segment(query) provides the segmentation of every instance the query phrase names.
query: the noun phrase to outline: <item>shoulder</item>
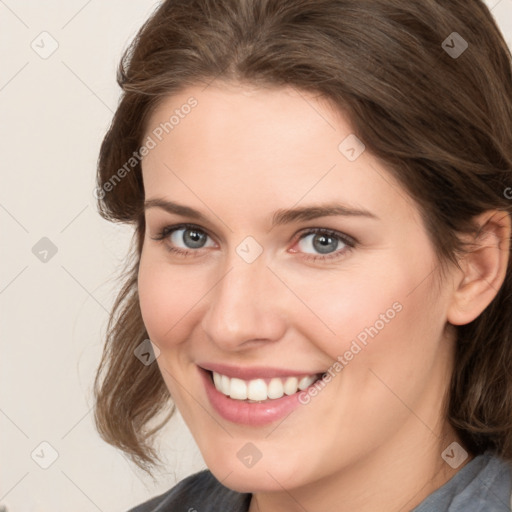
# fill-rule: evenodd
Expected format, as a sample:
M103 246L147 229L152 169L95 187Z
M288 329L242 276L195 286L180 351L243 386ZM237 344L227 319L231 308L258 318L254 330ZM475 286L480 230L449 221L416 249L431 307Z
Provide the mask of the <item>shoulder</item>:
M251 495L234 491L222 485L207 469L188 477L181 481L170 490L131 509L127 512L206 512L220 510L229 510L233 512L247 512Z
M413 512L497 512L511 512L512 474L512 465L510 461L503 459L489 451L479 455L472 460L444 485L424 500Z

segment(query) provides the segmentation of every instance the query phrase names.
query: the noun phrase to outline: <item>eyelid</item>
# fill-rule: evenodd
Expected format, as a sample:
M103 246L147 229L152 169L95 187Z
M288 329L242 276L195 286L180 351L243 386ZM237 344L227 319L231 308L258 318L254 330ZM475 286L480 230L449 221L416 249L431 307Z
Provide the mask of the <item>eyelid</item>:
M311 234L317 232L327 233L339 238L348 243L356 244L359 243L357 239L352 236L340 231L331 228L315 226L309 226L311 227L306 227L300 230L293 236L292 240L297 240L303 235ZM184 223L173 224L166 225L162 228L158 230L160 235L165 232L165 236L166 236L174 231L185 228L192 229L196 229L203 232L209 236L212 240L216 240L216 236L212 236L208 229L193 223L184 222ZM156 239L156 237L152 237L150 238Z
M321 227L308 227L298 232L295 236L294 240L300 240L303 236L307 236L312 234L321 233L329 235L338 238L346 244L350 246L355 246L359 241L352 236L334 229Z
M320 234L323 234L336 239L340 241L345 247L335 250L334 252L321 254L322 253L310 253L292 249L291 252L300 254L300 257L303 261L323 264L336 263L348 256L351 251L355 249L359 242L353 237L345 233L329 228L309 227L311 228L306 228L297 233L294 238L294 246L309 236Z
M340 259L348 252L356 247L359 242L352 236L334 229L323 227L317 227L313 226L304 228L297 232L292 239L294 245L307 236L321 233L338 239L347 246L343 249L338 249L332 253L320 254L303 253L300 251L291 251L294 253L301 253L304 260L315 260L326 261L330 259ZM196 224L186 222L173 225L167 225L160 229L158 235L150 238L157 241L164 241L171 234L181 229L195 229L202 232L217 244L215 237L210 234L209 230ZM200 249L185 249L177 247L166 247L169 251L177 253L187 253L192 256L195 253L200 253Z
M200 226L196 224L190 223L184 222L186 223L181 223L169 225L166 225L158 230L158 234L153 237L149 237L155 240L163 240L176 231L183 229L194 229L202 232L208 236L212 240L217 244L216 238L210 234L209 230Z

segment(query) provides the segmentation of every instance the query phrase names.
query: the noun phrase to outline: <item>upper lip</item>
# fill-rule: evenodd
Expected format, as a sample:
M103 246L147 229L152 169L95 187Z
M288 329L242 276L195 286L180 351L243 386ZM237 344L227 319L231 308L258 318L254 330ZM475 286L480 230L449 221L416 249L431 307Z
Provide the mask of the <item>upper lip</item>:
M224 375L231 378L238 378L244 380L251 380L259 378L267 379L274 378L295 376L298 377L321 374L325 372L321 371L310 371L287 369L265 366L256 366L248 367L236 366L219 363L213 363L205 362L197 365L201 368Z

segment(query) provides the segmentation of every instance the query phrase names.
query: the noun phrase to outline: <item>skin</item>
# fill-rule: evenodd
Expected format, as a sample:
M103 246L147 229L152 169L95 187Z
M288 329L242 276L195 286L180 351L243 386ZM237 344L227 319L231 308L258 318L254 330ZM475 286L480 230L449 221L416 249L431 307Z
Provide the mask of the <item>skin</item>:
M145 156L142 164L145 198L171 200L204 212L207 222L153 208L146 209L146 232L139 270L139 292L142 315L150 338L161 349L157 362L168 388L214 476L232 490L254 493L249 511L385 511L410 510L457 473L472 457L453 470L440 455L452 441L464 445L445 420L445 399L453 365L454 327L474 320L493 299L505 276L511 218L488 211L478 219L485 227L485 244L440 279L436 254L413 201L368 150L351 163L337 147L353 131L345 117L315 95L290 88L262 88L218 82L207 87L191 87L163 101L150 118L146 136L193 95L199 104ZM282 421L258 428L225 421L210 405L196 367L197 362L220 362L244 367L275 366L311 373L326 371L364 328L373 325L397 300L403 307L309 404L300 406ZM372 211L378 218L330 216L270 228L275 210L335 202ZM338 255L337 259L312 261L307 256L322 255L304 230L315 227L339 231L358 240L348 252L342 240L330 250ZM182 229L162 240L155 240L163 227L192 222L208 235L202 248L185 244ZM254 238L264 251L249 264L235 250L248 235ZM263 457L249 469L236 456L247 442L253 442ZM175 246L190 252L187 257L168 251Z

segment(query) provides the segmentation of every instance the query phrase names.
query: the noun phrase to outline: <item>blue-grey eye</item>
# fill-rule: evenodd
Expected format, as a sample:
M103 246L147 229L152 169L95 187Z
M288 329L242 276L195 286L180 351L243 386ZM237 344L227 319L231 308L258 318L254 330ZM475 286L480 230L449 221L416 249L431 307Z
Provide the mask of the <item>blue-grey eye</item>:
M204 247L206 242L208 238L208 235L200 230L193 228L184 227L173 230L169 237L172 244L178 247L188 249L198 249ZM184 247L183 247L179 244L184 244Z
M308 253L308 248L321 254L326 254L337 250L343 247L339 247L340 243L346 245L339 237L324 233L310 233L302 238L297 244L304 244L300 247L301 251Z

